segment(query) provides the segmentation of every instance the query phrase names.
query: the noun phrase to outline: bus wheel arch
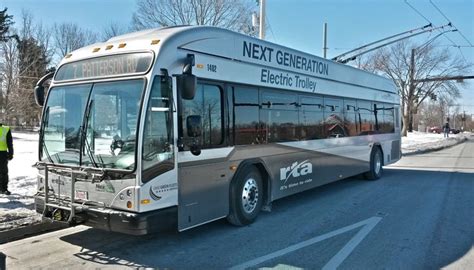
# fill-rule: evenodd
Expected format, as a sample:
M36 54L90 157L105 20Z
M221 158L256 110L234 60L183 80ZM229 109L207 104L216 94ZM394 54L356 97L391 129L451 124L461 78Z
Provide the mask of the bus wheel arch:
M379 179L382 175L383 171L384 160L384 156L382 148L380 144L374 144L372 148L372 150L370 154L369 169L370 170L365 173L364 172L364 177L368 180L375 180Z
M242 226L250 224L256 219L264 204L268 204L269 184L270 183L268 173L261 162L250 162L249 161L241 163L229 185L229 213L226 219L232 224L238 226Z

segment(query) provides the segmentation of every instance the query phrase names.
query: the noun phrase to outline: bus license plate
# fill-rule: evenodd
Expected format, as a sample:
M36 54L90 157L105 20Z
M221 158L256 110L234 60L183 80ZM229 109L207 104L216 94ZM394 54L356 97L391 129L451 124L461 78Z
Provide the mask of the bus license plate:
M75 193L75 198L77 199L86 200L88 199L88 195L87 191L82 191L76 190Z

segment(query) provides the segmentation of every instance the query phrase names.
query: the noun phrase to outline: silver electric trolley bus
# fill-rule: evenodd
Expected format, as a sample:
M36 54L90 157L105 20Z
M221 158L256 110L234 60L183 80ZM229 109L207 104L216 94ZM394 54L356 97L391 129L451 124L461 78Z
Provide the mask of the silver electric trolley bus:
M394 85L390 80L361 70L275 44L226 30L212 27L180 26L131 33L73 51L64 57L55 73L47 75L39 81L35 89L36 102L43 107L39 144L38 189L35 199L36 210L46 218L57 222L80 223L107 230L139 235L175 226L181 231L225 217L234 225L245 225L254 221L261 210L269 210L273 201L312 188L362 173L369 179L378 179L382 173L382 166L400 160L400 100ZM45 96L45 81L51 81Z

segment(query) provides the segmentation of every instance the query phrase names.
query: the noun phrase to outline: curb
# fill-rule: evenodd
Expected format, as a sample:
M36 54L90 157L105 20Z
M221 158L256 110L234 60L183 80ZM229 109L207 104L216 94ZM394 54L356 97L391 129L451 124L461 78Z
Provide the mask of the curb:
M457 142L451 145L443 146L432 148L421 150L419 150L407 153L402 153L402 156L410 156L414 155L427 153L444 149L449 148L469 140L469 138L467 137L463 137L462 139L458 140L455 141Z
M59 230L67 228L69 226L59 223L44 222L40 223L17 228L10 230L0 232L0 244L4 244L8 242L19 240L40 234Z

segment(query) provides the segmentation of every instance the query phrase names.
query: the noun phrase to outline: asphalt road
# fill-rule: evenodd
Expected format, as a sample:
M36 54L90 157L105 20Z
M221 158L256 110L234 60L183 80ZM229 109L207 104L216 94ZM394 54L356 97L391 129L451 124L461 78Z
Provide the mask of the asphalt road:
M80 226L1 245L0 250L7 255L7 269L109 269L130 268L190 269L262 268L267 269L377 269L437 269L443 267L454 269L474 269L474 141L464 143L441 151L405 157L398 163L385 169L383 179L372 182L356 178L348 179L287 198L274 203L272 212L263 212L255 223L246 227L234 227L223 221L214 222L182 233L172 232L141 237L136 237L102 231Z

